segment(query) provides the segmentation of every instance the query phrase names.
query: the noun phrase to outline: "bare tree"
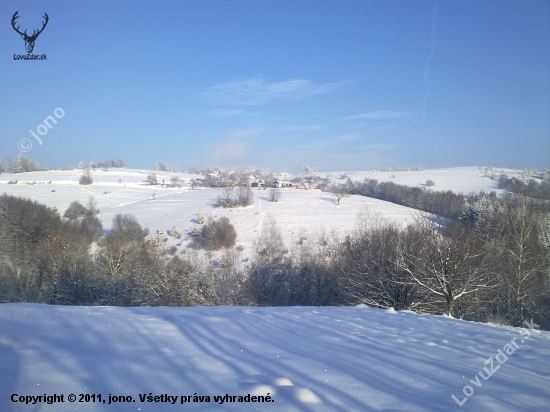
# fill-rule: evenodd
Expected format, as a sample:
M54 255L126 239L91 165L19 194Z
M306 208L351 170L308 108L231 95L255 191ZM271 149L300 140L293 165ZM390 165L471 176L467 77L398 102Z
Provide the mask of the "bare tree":
M285 255L287 252L284 247L280 231L274 218L270 217L264 220L259 238L255 243L256 253L253 261L248 272L247 286L246 288L253 303L264 306L269 305L283 305L288 301L284 290L285 286L285 278L288 271L288 265L285 261Z
M253 204L253 200L254 198L253 193L251 187L247 185L243 185L238 188L237 195L237 204L244 207Z
M87 214L93 216L97 216L100 212L100 211L97 207L97 201L93 195L89 195L88 199L87 208Z
M505 235L498 238L501 243L501 254L498 259L502 267L504 287L507 292L507 317L512 325L519 326L527 316L538 315L536 306L537 298L545 292L545 284L544 279L548 263L548 251L544 250L541 236L538 236L537 228L542 217L529 207L527 198L520 196L507 199L502 217L507 221L503 226Z
M204 298L199 285L199 274L204 271L195 255L183 257L175 255L151 280L150 278L145 287L150 293L153 304L167 306L182 306L203 305L208 303Z
M147 294L143 294L144 289L143 285L149 282L147 278L152 273L159 273L158 263L151 254L145 240L148 230L142 228L133 215L117 214L113 219L112 232L102 239L100 252L95 262L103 276L103 289L97 297L97 304L103 304L127 306L139 303L146 304L152 303Z
M142 241L149 233L149 229L143 229L139 223L134 215L128 214L117 214L113 217L112 230L112 235L125 241Z
M448 316L453 316L455 309L455 304L469 294L482 290L491 286L491 281L483 267L485 257L481 243L472 231L462 225L452 224L446 229L441 223L435 222L425 216L417 219L413 228L419 235L415 250L406 252L400 260L400 268L409 275L410 280L423 288L433 296L444 300L445 312Z
M358 216L356 229L352 234L348 235L340 248L338 268L341 273L341 291L348 304L362 303L372 306L386 308L392 307L396 310L423 308L427 293L418 285L408 281L408 276L399 263L402 255L414 251L416 247L416 239L413 232L401 228L394 222L387 221L379 215L372 214L367 212Z
M328 187L328 191L335 197L337 201L337 205L340 205L340 200L344 198L344 197L348 197L349 195L348 189L344 186L336 184L335 184Z
M185 185L185 181L179 178L179 177L175 175L170 178L170 181L173 186L176 186L181 187L184 183Z
M72 202L71 203L68 208L64 213L64 217L69 219L71 220L75 220L81 218L83 218L88 212L86 208L77 200Z
M313 305L317 306L338 304L342 303L337 276L335 274L338 267L338 249L327 243L327 237L316 239L302 233L299 240L292 250L291 257L291 265L286 265L283 288L286 305Z
M91 170L89 169L87 169L84 174L80 177L79 182L79 184L84 185L90 185L93 183L93 179L91 175Z
M162 161L158 161L160 162L157 162L154 168L155 171L162 171L167 172L171 170L171 167L166 163Z
M212 276L214 281L215 299L212 303L218 305L229 305L238 304L240 300L239 296L240 286L244 281L245 276L241 267L241 257L239 249L225 249L218 262L217 266L212 269Z
M277 188L274 188L270 189L270 198L271 202L279 202L281 197L281 191Z
M155 173L151 173L147 175L146 182L151 185L157 185L158 183L158 179L156 174Z
M217 205L226 208L236 207L236 201L234 197L234 191L232 187L227 187L223 188L222 193L217 199Z

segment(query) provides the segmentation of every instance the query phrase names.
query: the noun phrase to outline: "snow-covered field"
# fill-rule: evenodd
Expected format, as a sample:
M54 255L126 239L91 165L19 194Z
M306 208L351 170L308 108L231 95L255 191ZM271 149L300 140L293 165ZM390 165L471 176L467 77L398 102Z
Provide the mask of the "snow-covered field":
M362 305L354 307L296 307L274 308L222 307L166 308L65 307L18 303L0 305L0 411L174 411L179 410L252 411L548 411L550 396L550 332L474 323L445 317L370 308ZM64 395L64 403L26 405L24 396ZM176 404L141 402L140 395L177 396ZM272 402L238 402L238 396L270 396ZM131 397L131 402L108 404L109 395ZM80 394L97 395L95 402L79 402ZM235 402L214 401L214 396L236 396ZM193 395L210 397L210 402L193 402ZM70 394L78 396L75 403L67 401ZM106 402L97 402L99 393Z
M345 180L338 178L344 175L354 181L362 182L365 178L378 180L380 182L391 181L398 184L414 187L426 187L426 180L432 180L435 184L431 189L440 191L449 190L458 193L468 194L473 192L476 193L481 191L488 192L494 191L500 194L503 190L498 188L498 183L485 176L484 167L453 167L455 168L435 169L431 169L420 171L392 171L388 172L374 171L352 171L332 172L330 173L337 182L344 182ZM514 171L510 169L494 169L488 173L498 175L501 173L517 173L520 171ZM324 177L329 173L319 173L320 176Z
M218 217L227 216L233 224L237 232L237 243L243 247L245 255L250 255L253 243L258 237L262 223L267 215L276 219L287 247L304 235L317 236L324 231L328 236L333 230L341 235L353 229L358 214L366 209L402 223L412 222L416 210L371 198L352 196L341 201L338 207L330 194L312 190L282 189L281 202L274 203L269 200L269 190L253 189L255 204L244 208L227 209L214 207L216 200L223 190L210 188L193 190L189 185L189 180L198 176L181 173L156 172L160 182L163 178L169 184L170 177L176 175L188 183L184 187L151 186L144 183L147 174L143 171L127 169L112 169L107 172L98 169L92 173L93 185L79 185L78 181L83 171L55 171L0 175L0 193L31 198L50 207L56 206L62 215L72 201L79 200L84 206L92 194L97 201L104 229L110 230L113 216L118 213L134 214L142 226L148 228L153 236L159 228L163 230L165 234L175 226L182 232L193 229L197 215ZM166 247L181 243L179 250L183 250L188 242L165 236L168 240ZM17 179L18 184L7 184Z
M324 232L329 236L332 231L341 235L353 229L358 214L367 210L404 224L411 222L418 211L391 203L360 196L353 196L343 199L340 206L335 205L335 200L330 194L312 190L282 189L282 201L275 203L270 202L269 191L254 188L254 205L244 208L226 209L213 207L221 189L190 189L189 180L201 176L184 173L156 172L160 183L164 179L166 183L163 187L146 185L145 181L147 174L154 172L135 169L109 169L108 171L96 170L92 174L94 184L86 186L77 184L83 171L50 171L0 175L0 192L30 198L51 207L56 206L62 215L72 201L78 200L85 205L90 195L94 196L101 211L100 217L106 230L110 229L113 216L118 213L135 214L142 226L150 230L151 235L155 235L158 229L162 229L165 234L175 226L182 232L193 230L197 214L216 217L227 216L234 225L238 234L237 243L244 248L244 256L251 256L253 242L258 238L264 218L269 215L275 218L281 230L284 242L289 247L303 236L315 237ZM355 181L363 181L366 177L406 185L423 187L428 178L435 182L434 190L449 190L465 193L496 190L496 182L484 176L483 170L475 166L421 171L385 172L331 172L336 182L345 182L337 178L344 174ZM178 249L183 251L189 242L167 237L166 247L179 245ZM170 177L175 175L188 183L182 187L169 186ZM16 179L18 184L7 184ZM329 173L319 173L324 177Z

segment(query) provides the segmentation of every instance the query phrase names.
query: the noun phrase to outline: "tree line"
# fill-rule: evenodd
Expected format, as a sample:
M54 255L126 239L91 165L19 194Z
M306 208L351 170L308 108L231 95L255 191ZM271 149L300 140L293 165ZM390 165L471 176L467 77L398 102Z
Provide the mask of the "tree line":
M208 222L190 248L173 254L146 241L147 229L143 229L134 216L121 214L114 216L111 232L105 233L97 216L99 212L93 198L86 206L74 201L61 218L59 212L33 201L3 194L0 198L0 302L22 301L64 305L173 306L209 305L239 305L274 306L301 305L349 305L361 303L377 307L446 315L483 322L493 322L518 326L526 319L531 319L550 331L550 210L548 204L511 193L500 195L480 193L465 200L455 220L443 219L430 214L417 215L414 223L404 226L369 213L359 215L354 230L345 235L323 233L317 236L303 234L288 249L284 244L276 220L266 217L251 260L243 259L242 248L235 247L236 232L228 219Z
M0 161L0 173L22 173L45 170L50 170L45 166L41 167L38 161L27 157L20 153L19 154L14 161L8 157L3 157ZM89 163L89 169L96 168L124 168L126 165L125 161L121 159L108 159L108 160L94 164L93 161ZM81 160L78 165L78 169L84 169L85 167L84 163ZM64 169L56 168L53 170L72 170L73 168Z
M348 194L366 196L386 201L452 219L457 219L466 200L467 196L449 191L436 191L418 187L413 187L397 184L393 182L379 182L374 179L365 178L363 182L355 182L348 178L346 184L340 188L346 190Z
M506 190L510 192L519 194L533 198L548 200L550 200L550 171L546 170L544 178L540 183L533 179L526 180L515 177L509 177L505 174L500 174L498 182L498 187Z

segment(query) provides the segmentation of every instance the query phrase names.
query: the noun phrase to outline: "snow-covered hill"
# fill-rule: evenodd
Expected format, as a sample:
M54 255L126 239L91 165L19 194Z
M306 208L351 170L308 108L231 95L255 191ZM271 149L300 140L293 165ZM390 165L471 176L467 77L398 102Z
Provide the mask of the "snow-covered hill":
M548 411L550 395L550 332L482 324L443 317L370 308L362 305L354 307L296 307L274 308L228 307L157 308L69 307L17 303L0 305L0 411L161 411L192 410L225 411L501 411ZM24 405L25 396L45 395L64 395L64 403ZM139 394L157 396L177 396L176 404L141 401ZM238 402L238 396L270 396L272 402ZM131 402L108 404L109 395L131 397ZM216 403L214 396L235 396L235 402ZM96 402L79 402L80 394L97 395ZM193 395L210 397L210 402L193 402ZM78 396L75 403L67 401L70 394ZM97 402L100 393L105 404Z
M161 228L165 234L175 226L182 232L193 229L195 219L200 212L205 218L227 216L234 225L238 234L237 243L243 247L247 256L252 249L252 244L258 237L262 222L267 215L276 219L286 245L290 245L304 235L315 236L324 231L328 234L333 230L342 234L354 228L357 214L367 210L401 222L411 222L417 210L390 203L360 196L352 196L343 200L338 207L330 194L312 190L282 189L281 202L271 203L268 190L254 189L254 204L248 207L231 209L216 208L214 204L222 189L203 188L194 190L189 185L190 179L199 176L181 173L156 172L160 183L163 178L167 184L171 176L176 175L188 183L182 187L152 186L145 183L148 171L125 169L111 169L106 172L102 170L93 171L93 185L79 185L78 181L83 171L53 171L0 175L0 193L31 198L50 207L56 206L62 215L72 201L78 200L85 205L90 195L95 197L104 229L111 229L113 215L120 213L136 215L141 225L149 229L152 236ZM166 247L180 244L179 250L183 250L187 243L167 236ZM16 180L18 184L7 184Z
M489 178L490 174L497 176L501 173L520 173L509 169L490 169L482 167L453 167L455 168L435 169L431 169L419 171L391 171L387 172L379 171L352 171L332 172L330 173L337 182L344 182L343 176L352 180L362 182L365 178L378 180L380 182L390 181L399 184L414 187L426 187L426 180L432 180L435 184L431 189L442 191L450 190L456 193L468 194L473 192L476 193L481 191L488 192L494 191L498 193L502 193L502 189L499 189L496 181ZM325 177L329 173L319 173L320 176Z
M78 180L82 174L82 170L62 171L47 171L0 175L0 192L31 198L50 207L56 206L62 215L72 201L78 200L85 205L90 195L94 196L101 211L100 217L106 230L110 229L113 216L118 213L135 214L142 225L150 230L152 236L161 228L165 234L175 226L184 233L194 228L197 214L216 217L227 216L235 226L238 235L237 243L243 247L245 256L250 255L253 243L257 238L265 216L273 216L277 221L286 245L290 246L304 236L316 236L324 232L328 234L333 230L340 234L346 233L354 227L357 214L366 210L403 223L410 223L418 212L414 209L362 196L352 196L343 200L341 206L336 206L334 198L329 193L283 188L281 201L277 203L270 202L268 190L254 189L254 205L245 208L227 209L213 207L221 189L190 189L189 180L201 176L184 173L158 172L130 169L110 169L106 171L98 169L93 172L93 185L79 185ZM399 184L423 187L429 178L435 182L434 190L449 190L465 193L496 190L496 182L487 177L484 168L471 167L417 171L385 172L331 172L336 182L345 182L338 178L344 175L356 181L363 181L366 177L383 181L392 181ZM182 251L188 242L165 236L167 240L165 247L176 246ZM166 181L164 186L149 186L145 181L148 173L156 173L159 182ZM174 174L188 183L182 187L171 187L168 183ZM320 173L324 177L329 173ZM16 180L17 184L8 184Z

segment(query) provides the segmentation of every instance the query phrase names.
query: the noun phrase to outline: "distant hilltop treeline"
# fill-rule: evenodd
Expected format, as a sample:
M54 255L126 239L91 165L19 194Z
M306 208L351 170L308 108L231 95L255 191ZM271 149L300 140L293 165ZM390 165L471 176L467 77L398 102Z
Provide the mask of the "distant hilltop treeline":
M51 169L46 166L40 166L38 161L27 157L20 153L14 161L10 157L5 157L0 160L0 173L21 173L38 171L59 170L74 170L74 167L62 168L55 168ZM88 168L92 169L97 168L122 168L126 167L126 162L121 159L110 159L101 162L95 163L92 161L86 166L81 160L76 168L80 169Z

